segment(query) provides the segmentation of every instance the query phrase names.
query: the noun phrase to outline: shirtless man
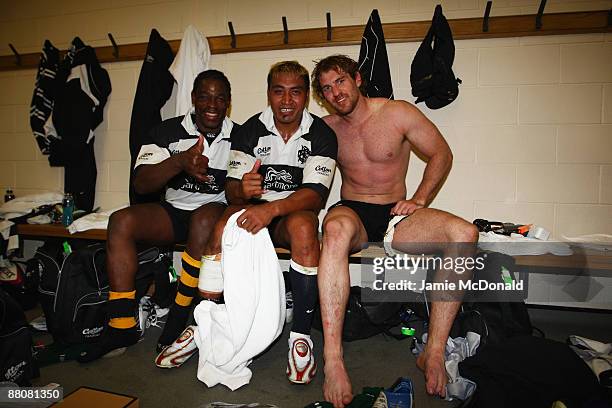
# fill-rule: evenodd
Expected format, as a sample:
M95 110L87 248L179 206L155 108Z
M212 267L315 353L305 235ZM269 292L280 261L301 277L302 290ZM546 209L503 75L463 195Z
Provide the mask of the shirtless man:
M442 250L447 257L447 247L435 243L452 242L476 242L478 235L476 227L464 220L446 212L427 208L451 167L453 153L436 127L415 107L407 102L365 97L360 91L362 80L356 62L345 56L333 55L318 62L312 74L314 90L336 111L323 119L335 131L338 141L338 165L342 173L341 201L330 208L323 224L323 237L318 279L324 335L325 380L323 387L324 398L338 408L343 407L352 401L352 387L343 360L342 337L343 320L349 293L348 255L359 250L369 242L382 242L389 222L395 215L405 217L394 229L392 248L405 249L412 243L428 243L428 250ZM444 396L447 379L444 363L444 349L452 323L460 305L460 300L452 300L432 302L429 329L429 338L424 352L417 358L417 365L424 371L427 393ZM422 180L413 196L407 199L405 182L410 153L413 148L421 153L427 161Z

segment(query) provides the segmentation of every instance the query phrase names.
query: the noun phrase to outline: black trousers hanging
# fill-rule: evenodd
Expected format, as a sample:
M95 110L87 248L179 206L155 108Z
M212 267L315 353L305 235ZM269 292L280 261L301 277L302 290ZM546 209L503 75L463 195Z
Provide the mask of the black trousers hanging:
M160 110L171 95L174 80L168 69L174 58L172 51L167 41L161 37L157 30L153 29L150 35L147 51L139 77L132 110L129 137L131 164L130 168L132 169L144 140L151 129L162 121ZM133 187L133 169L130 173L130 203L133 204L159 201L161 192L143 195L137 194Z

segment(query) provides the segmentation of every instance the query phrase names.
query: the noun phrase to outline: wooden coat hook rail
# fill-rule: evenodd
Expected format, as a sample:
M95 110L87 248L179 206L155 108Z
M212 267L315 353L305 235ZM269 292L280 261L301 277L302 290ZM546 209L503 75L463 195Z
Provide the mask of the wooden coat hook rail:
M538 14L530 15L489 17L490 7L488 5L483 17L455 19L449 21L455 40L466 39L575 34L611 32L610 17L610 10L543 14L546 1L542 0ZM360 44L365 25L333 27L333 39L332 37L331 16L328 12L326 16L327 27L291 30L287 28L286 18L282 17L283 30L272 32L235 34L232 22L228 23L230 35L208 37L211 53L215 54L333 46ZM429 28L431 20L424 21L391 23L383 24L386 43L422 41ZM111 34L108 35L114 45L95 48L99 62L109 62L142 60L146 53L147 43L121 44L121 54ZM11 47L13 54L0 56L0 71L37 68L41 53L19 54ZM180 40L170 40L170 45L174 52L178 51Z

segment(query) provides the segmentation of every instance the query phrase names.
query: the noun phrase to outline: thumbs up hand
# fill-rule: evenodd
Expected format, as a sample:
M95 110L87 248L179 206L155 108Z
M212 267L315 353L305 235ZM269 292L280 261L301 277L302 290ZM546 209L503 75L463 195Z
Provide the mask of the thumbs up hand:
M254 164L252 169L248 172L243 175L241 182L241 188L242 194L244 199L248 200L254 197L257 198L262 197L260 196L266 192L262 189L263 176L258 173L259 169L261 165L261 160L257 159Z
M181 166L183 171L192 176L197 180L201 182L206 182L208 179L207 174L209 157L204 156L204 137L200 135L198 141L189 149L181 153Z

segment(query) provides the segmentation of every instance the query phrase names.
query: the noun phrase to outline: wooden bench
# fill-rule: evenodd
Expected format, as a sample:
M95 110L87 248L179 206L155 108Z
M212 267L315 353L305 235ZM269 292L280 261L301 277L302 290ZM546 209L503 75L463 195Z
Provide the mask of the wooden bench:
M567 256L558 256L550 254L515 256L518 272L590 276L612 277L612 253L586 249L579 247L573 247L574 254ZM107 239L107 230L95 229L72 234L60 224L44 225L38 225L22 224L17 226L17 232L21 238L44 240L49 237L96 240L102 241ZM375 257L385 257L384 251L377 247L371 247L351 255L349 259L350 263L358 264L363 262L368 263ZM281 259L289 259L289 251L282 248L275 249ZM184 244L178 244L174 247L181 252L184 248Z

